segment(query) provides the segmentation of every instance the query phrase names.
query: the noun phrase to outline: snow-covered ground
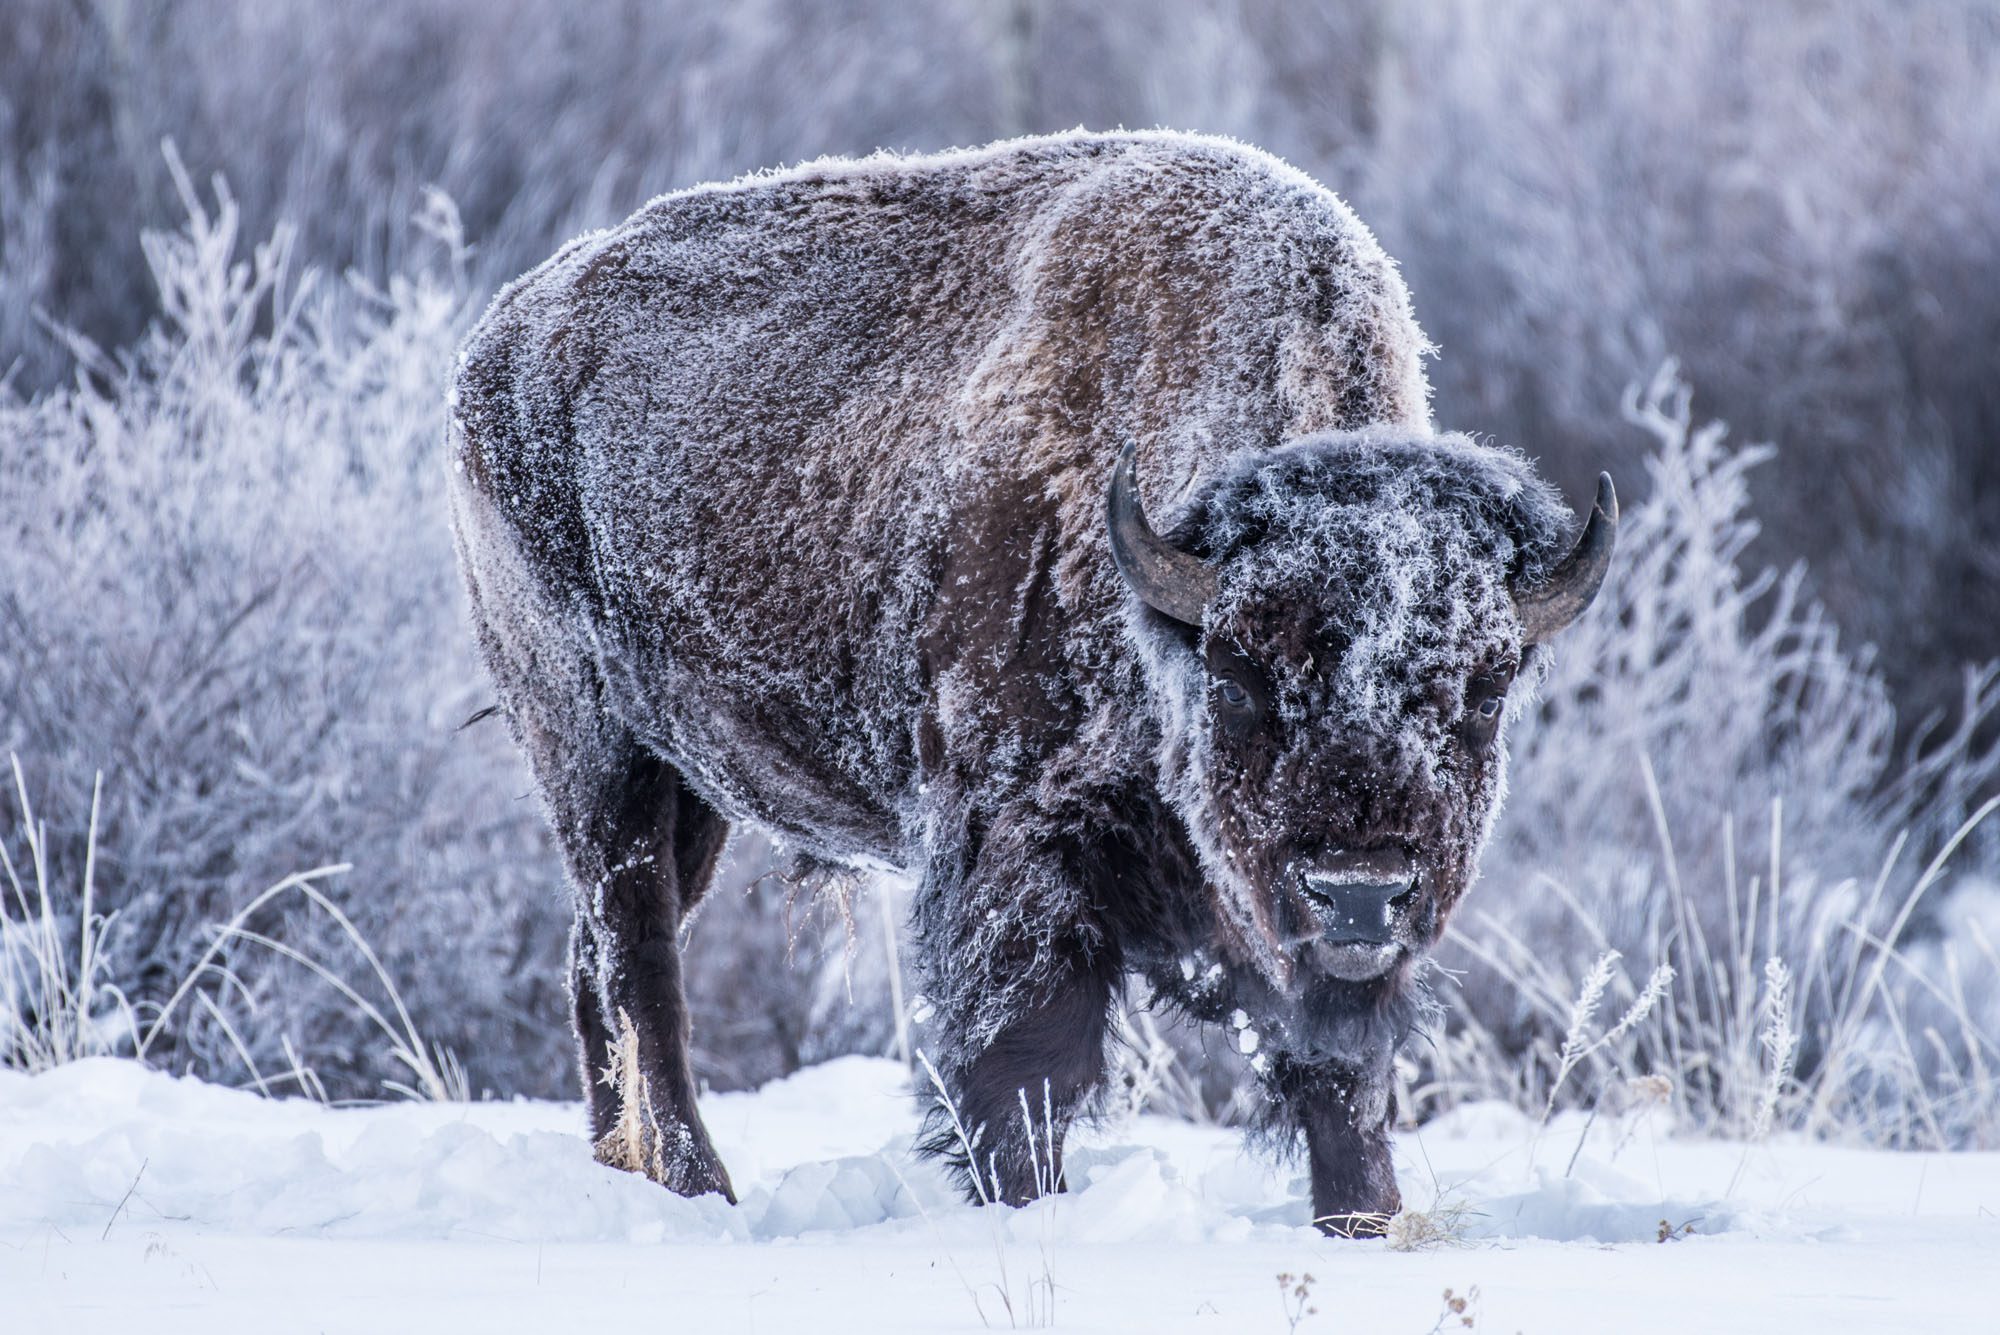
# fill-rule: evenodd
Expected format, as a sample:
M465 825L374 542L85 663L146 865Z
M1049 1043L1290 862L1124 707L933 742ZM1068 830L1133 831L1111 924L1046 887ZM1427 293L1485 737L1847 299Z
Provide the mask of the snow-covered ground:
M405 1104L345 1110L236 1092L104 1060L32 1077L0 1072L0 1332L569 1330L594 1317L621 1331L968 1331L1012 1322L1046 1315L1052 1282L1055 1326L1071 1330L1288 1332L1277 1274L1315 1276L1300 1332L1432 1332L1445 1290L1479 1289L1475 1331L1639 1331L2000 1330L2000 1154L1894 1155L1787 1143L1755 1148L1674 1139L1655 1124L1597 1125L1566 1176L1582 1123L1559 1120L1537 1139L1532 1122L1498 1105L1462 1110L1399 1142L1405 1196L1456 1220L1457 1240L1420 1251L1322 1239L1308 1229L1303 1180L1244 1153L1235 1134L1147 1117L1086 1136L1070 1157L1071 1193L1023 1211L976 1210L957 1203L936 1170L907 1156L916 1111L900 1067L846 1058L749 1094L710 1096L704 1108L744 1203L683 1200L591 1161L575 1106L543 1103Z

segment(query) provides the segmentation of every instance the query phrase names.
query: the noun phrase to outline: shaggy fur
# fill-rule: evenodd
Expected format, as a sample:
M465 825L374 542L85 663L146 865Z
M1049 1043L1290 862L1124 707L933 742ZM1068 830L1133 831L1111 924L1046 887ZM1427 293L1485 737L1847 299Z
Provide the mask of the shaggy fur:
M596 1127L658 1126L670 1144L637 1154L677 1191L729 1190L694 1107L673 935L704 889L726 822L755 822L825 863L900 866L919 877L915 928L946 1082L1004 1199L1034 1192L1017 1092L1047 1087L1059 1137L1103 1076L1107 1006L1130 969L1204 1018L1244 1010L1265 1036L1272 1125L1307 1141L1321 1216L1394 1210L1386 1143L1388 1061L1417 1004L1417 964L1469 882L1502 790L1498 724L1473 717L1527 662L1505 580L1551 562L1569 516L1518 457L1430 429L1419 332L1393 267L1339 199L1275 159L1230 141L1164 134L1072 134L932 157L830 161L658 198L619 227L582 238L499 295L464 350L451 424L454 518L476 626L507 717L539 780L577 892L576 1017ZM1397 909L1399 963L1381 978L1344 982L1309 937L1295 874L1326 855L1392 847L1408 854L1419 887ZM1160 618L1125 588L1108 554L1103 495L1124 441L1137 441L1141 495L1158 529L1218 566L1221 588L1199 629ZM647 1116L619 1119L605 1018L631 1019ZM1234 672L1255 692L1255 719L1219 717L1215 682Z

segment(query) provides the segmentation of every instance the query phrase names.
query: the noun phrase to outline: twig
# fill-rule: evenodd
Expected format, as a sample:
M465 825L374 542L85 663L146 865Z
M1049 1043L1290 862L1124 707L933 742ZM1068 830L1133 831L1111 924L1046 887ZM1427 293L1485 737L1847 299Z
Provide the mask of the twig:
M117 1220L123 1212L136 1190L138 1184L149 1162L149 1158L143 1160L134 1178L108 1220L100 1237L100 1241L108 1240L109 1233Z

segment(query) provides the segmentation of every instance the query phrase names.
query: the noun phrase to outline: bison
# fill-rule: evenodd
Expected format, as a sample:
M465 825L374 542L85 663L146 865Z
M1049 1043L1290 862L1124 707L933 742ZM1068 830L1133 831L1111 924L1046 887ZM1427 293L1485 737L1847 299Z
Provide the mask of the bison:
M580 238L499 294L462 350L449 417L452 516L476 634L508 724L534 772L575 893L570 979L584 1088L599 1154L687 1194L732 1191L697 1111L677 937L706 890L732 824L760 826L819 867L899 868L914 880L913 933L942 1079L967 1134L933 1123L925 1146L1016 1203L1047 1186L1047 1156L1105 1079L1109 1012L1130 974L1197 1019L1233 1022L1262 1082L1267 1130L1307 1151L1315 1217L1328 1231L1367 1231L1400 1206L1389 1150L1392 1055L1423 1005L1425 958L1470 884L1504 792L1504 731L1537 677L1544 644L1587 605L1606 572L1617 516L1608 477L1574 546L1567 509L1520 455L1432 427L1419 330L1394 267L1344 203L1305 175L1242 143L1169 133L1071 134L930 156L832 159L658 197L621 225Z

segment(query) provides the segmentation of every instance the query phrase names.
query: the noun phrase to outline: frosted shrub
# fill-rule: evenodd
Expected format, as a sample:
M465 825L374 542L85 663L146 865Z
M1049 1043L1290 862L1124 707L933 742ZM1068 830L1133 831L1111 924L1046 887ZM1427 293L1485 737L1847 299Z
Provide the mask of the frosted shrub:
M1994 784L1996 756L1973 741L1997 707L1991 671L1968 676L1965 725L1916 761L1894 750L1895 715L1865 653L1843 651L1833 627L1801 597L1802 571L1746 576L1738 561L1751 538L1748 473L1770 450L1728 448L1721 424L1693 425L1689 390L1668 365L1625 409L1651 440L1648 499L1627 510L1615 572L1593 612L1566 634L1539 702L1513 737L1513 791L1485 871L1446 949L1447 1033L1425 1050L1438 1100L1502 1092L1531 1106L1592 1098L1604 1079L1557 1088L1581 1058L1603 1077L1669 1076L1681 1115L1715 1129L1761 1132L1776 1117L1903 1142L1983 1142L2000 1134L1996 1087L1961 1088L1988 1061L2000 1005L2000 971L1987 968L1954 998L1927 987L1899 954L1930 936L1925 904L1951 893L1954 866L1991 866L1997 833L1970 804ZM1661 967L1676 975L1655 1014L1579 1057L1572 1041L1579 975L1591 1000L1619 1007L1642 996ZM1781 1038L1767 1009L1786 1007Z
M537 972L530 924L557 914L525 874L539 872L538 837L483 778L510 765L503 738L451 732L480 697L457 626L449 549L436 501L437 393L465 300L450 278L457 241L444 206L431 216L441 263L379 291L328 283L292 264L290 228L246 247L235 202L219 181L207 202L169 154L188 222L179 232L147 234L144 249L164 318L139 343L113 356L73 339L79 369L72 389L0 404L9 485L0 501L0 638L0 735L52 796L51 857L75 862L77 822L60 807L107 772L97 893L119 917L106 942L115 974L136 1005L176 984L217 924L262 888L299 867L347 859L361 868L339 893L425 1007L453 999L440 1036L460 1051L511 1040L510 1012L553 1010L552 994L511 991ZM246 987L227 993L231 1022L259 1063L286 1065L281 1040L292 1035L338 1090L370 1060L364 1021L252 951L231 950L224 962ZM215 1016L189 1007L159 1054L239 1079L243 1074ZM279 930L280 905L257 926L320 958L338 944L303 914Z
M569 1095L575 1085L563 981L569 910L528 781L500 725L456 726L491 697L471 652L441 499L442 383L472 302L464 281L466 251L450 201L431 194L416 219L428 260L383 284L335 283L294 263L290 228L247 246L235 201L219 179L206 199L169 153L187 224L144 240L163 320L135 345L111 355L74 336L75 385L30 399L0 393L0 551L0 750L18 750L50 809L45 849L35 855L63 885L81 879L92 773L106 773L95 873L101 952L91 964L142 1010L176 988L222 924L265 887L303 867L345 861L354 871L325 888L399 985L422 1033L465 1059L470 1087ZM148 1055L230 1081L309 1064L335 1094L370 1094L410 1073L385 1051L369 1014L257 939L278 940L313 960L345 968L357 939L299 895L272 900L213 961L242 985L215 991L220 1008L181 1006ZM719 959L786 955L782 921L725 909L710 928ZM748 1033L723 1071L768 1078L813 1052L812 1036ZM778 969L766 1012L807 1014L816 977ZM75 897L56 900L59 935L76 940ZM368 1005L392 1007L378 987Z
M1847 631L1878 642L1897 699L1951 705L1959 664L1995 654L2000 588L1990 556L2000 526L2000 453L1990 447L2000 390L1988 353L2000 336L2000 301L1977 273L2000 239L2000 7L1987 0L1910 7L1668 0L1638 6L1552 5L1535 0L1445 0L1382 7L1386 35L1376 122L1351 186L1353 201L1404 266L1425 328L1446 352L1434 375L1444 421L1493 433L1538 455L1564 486L1580 487L1619 430L1618 391L1677 352L1707 405L1750 439L1776 441L1782 462L1756 475L1759 562L1811 560L1816 591Z

